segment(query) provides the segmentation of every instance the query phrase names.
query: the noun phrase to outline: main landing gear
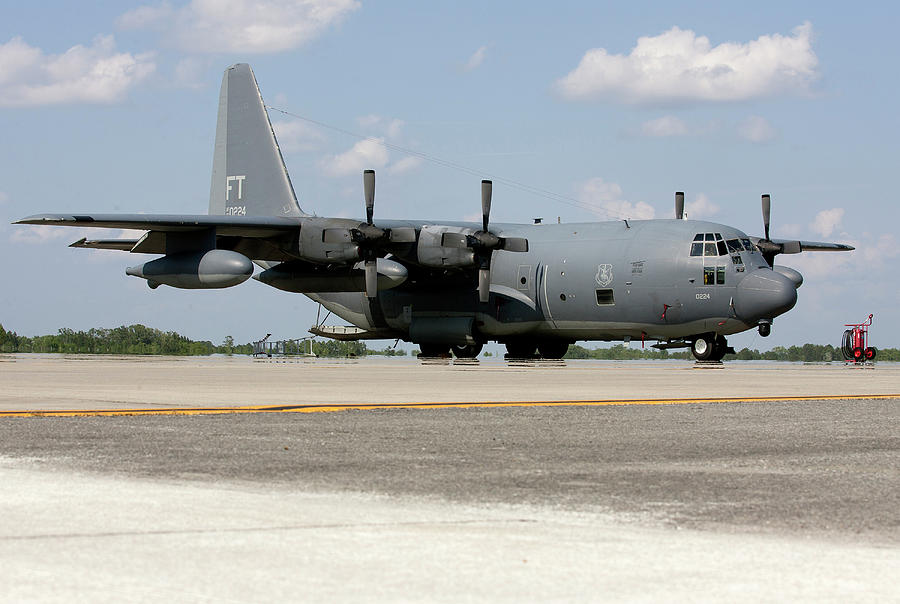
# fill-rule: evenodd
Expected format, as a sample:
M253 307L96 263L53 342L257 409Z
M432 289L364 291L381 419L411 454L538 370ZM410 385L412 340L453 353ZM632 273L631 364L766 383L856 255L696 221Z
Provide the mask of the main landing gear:
M693 354L698 361L721 361L725 354L734 353L734 349L728 346L726 337L712 333L698 335L693 341L691 348Z
M569 342L562 340L543 340L539 341L529 340L512 340L505 343L507 351L506 357L510 359L533 359L537 357L544 359L557 360L563 358L568 350Z
M479 343L467 345L451 345L431 343L419 343L420 352L419 356L425 358L449 358L451 351L453 356L459 359L474 359L479 355L482 350L483 345Z

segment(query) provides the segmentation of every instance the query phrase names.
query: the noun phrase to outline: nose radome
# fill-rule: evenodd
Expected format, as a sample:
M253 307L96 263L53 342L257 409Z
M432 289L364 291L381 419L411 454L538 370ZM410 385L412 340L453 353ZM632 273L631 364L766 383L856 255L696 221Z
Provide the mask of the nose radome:
M771 319L790 310L797 302L797 288L794 281L781 273L765 268L760 268L744 276L738 285L735 298L735 311L739 318L748 324L752 324L761 319Z

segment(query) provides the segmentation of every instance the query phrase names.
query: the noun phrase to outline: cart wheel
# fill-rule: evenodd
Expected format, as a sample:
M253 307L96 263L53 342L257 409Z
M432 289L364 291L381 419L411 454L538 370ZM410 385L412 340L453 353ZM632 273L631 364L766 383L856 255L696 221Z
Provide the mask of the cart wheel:
M872 347L867 347L864 352L866 361L867 360L873 360L876 356L877 352L876 348Z
M853 360L859 361L864 359L864 349L858 346L853 348Z

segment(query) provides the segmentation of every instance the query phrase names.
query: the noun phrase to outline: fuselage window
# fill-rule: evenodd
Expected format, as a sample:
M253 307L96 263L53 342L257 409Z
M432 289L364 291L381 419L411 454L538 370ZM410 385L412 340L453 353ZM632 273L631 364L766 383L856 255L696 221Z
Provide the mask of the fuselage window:
M704 267L703 280L704 285L715 285L715 267Z
M717 285L725 285L725 280L726 266L717 266L716 269L716 281Z
M614 294L612 289L597 289L596 292L597 304L601 306L605 306L614 305Z
M703 256L703 247L705 245L701 242L692 242L690 256Z

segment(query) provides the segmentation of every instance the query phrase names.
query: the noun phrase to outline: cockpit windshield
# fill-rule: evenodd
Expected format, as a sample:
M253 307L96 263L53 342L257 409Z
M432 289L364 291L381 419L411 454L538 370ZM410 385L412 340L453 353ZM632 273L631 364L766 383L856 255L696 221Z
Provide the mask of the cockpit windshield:
M756 249L748 238L736 238L724 240L720 233L699 233L695 235L691 247L690 256L721 256L740 253L742 251L754 252Z

